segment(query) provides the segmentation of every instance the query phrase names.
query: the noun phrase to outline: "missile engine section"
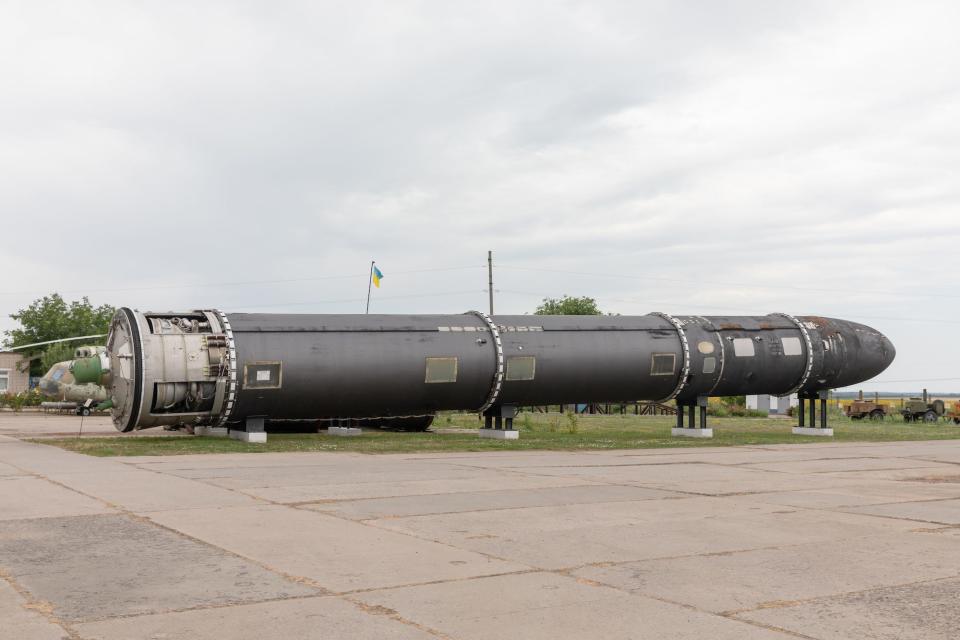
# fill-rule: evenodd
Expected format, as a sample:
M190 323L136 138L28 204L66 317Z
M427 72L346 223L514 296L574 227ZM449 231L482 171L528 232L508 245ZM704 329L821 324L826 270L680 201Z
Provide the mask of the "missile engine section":
M870 327L839 319L781 314L741 317L648 315L642 316L488 316L480 311L456 315L342 315L228 314L214 309L175 313L144 313L122 307L113 318L103 367L109 386L114 424L120 432L167 425L238 426L249 420L355 420L428 416L443 410L464 410L499 416L520 406L672 399L688 407L709 396L756 394L818 396L828 389L853 385L876 376L892 362L896 350L886 337Z

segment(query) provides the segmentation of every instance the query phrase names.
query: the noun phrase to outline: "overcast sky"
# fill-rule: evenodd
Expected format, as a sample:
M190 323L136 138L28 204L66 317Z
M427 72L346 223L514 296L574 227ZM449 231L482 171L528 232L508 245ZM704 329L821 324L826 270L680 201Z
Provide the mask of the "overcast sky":
M44 293L153 310L219 307L228 311L363 312L369 262L375 259L386 277L373 299L371 312L457 312L486 307L486 250L494 250L496 311L530 313L544 296L596 296L605 312L755 314L777 311L834 316L864 322L886 333L898 348L898 360L867 389L960 389L960 2L718 2L236 2L28 2L0 4L0 330L15 326L7 316Z

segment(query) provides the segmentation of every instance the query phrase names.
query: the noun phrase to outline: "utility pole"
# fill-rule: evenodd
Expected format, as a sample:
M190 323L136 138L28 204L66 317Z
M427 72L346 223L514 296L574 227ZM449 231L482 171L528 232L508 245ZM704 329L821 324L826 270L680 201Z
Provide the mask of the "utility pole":
M494 305L493 300L494 296L493 287L492 255L492 251L488 251L488 281L489 303L489 315L492 317L494 313Z

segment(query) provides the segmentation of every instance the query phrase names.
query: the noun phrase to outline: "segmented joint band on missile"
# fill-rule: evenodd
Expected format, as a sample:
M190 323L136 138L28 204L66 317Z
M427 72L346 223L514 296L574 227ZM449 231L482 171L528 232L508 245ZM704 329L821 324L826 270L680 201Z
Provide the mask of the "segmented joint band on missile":
M112 418L119 431L179 424L227 426L252 418L287 420L428 416L442 410L496 411L503 407L673 399L689 405L701 396L809 393L861 383L886 370L896 354L892 343L878 331L854 322L814 316L672 316L661 312L642 316L488 316L477 311L459 315L341 315L227 314L214 309L176 313L143 313L122 307L113 318L107 344Z

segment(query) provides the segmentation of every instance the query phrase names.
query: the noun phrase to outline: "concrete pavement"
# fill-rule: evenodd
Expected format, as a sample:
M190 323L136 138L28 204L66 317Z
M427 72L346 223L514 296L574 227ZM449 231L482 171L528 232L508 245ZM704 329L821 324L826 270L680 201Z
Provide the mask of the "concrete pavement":
M97 459L0 435L0 639L351 638L758 638L956 638L960 623L960 441L610 451L368 455L349 453L277 453Z

